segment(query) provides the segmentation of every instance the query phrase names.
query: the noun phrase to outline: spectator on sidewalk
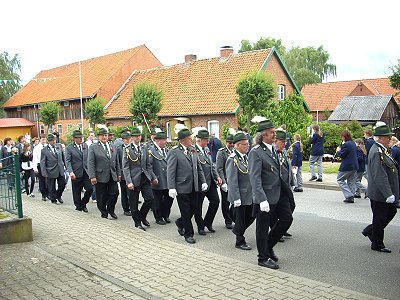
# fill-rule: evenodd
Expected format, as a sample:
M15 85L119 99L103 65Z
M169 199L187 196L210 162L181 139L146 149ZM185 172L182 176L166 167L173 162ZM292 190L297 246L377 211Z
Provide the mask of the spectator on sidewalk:
M352 139L349 130L344 130L341 134L342 142L341 146L337 147L336 154L342 159L337 176L337 182L345 198L342 202L349 203L354 203L354 195L356 191L356 175L358 168L357 153L357 149L356 145Z
M23 174L24 181L25 185L25 190L28 197L36 197L33 193L35 182L35 173L33 169L33 154L32 149L30 144L26 142L23 147L22 152L20 155L20 159L21 171Z
M366 187L361 183L363 175L365 172L366 152L366 151L363 139L357 138L359 139L355 139L355 141L357 148L357 153L358 167L356 175L356 191L354 195L354 198L361 198L361 193L365 193L365 198L367 198Z
M294 138L294 142L291 146L292 158L291 164L293 173L295 177L294 181L295 185L294 192L303 192L303 187L302 189L303 184L302 175L302 158L303 146L301 142L301 137L299 134L295 134L293 138Z
M318 182L322 182L322 176L323 172L322 167L322 159L324 154L324 150L325 134L320 128L318 124L314 124L310 127L312 128L312 133L309 140L311 147L311 151L309 159L309 164L312 178L308 181L316 180ZM317 162L318 178L316 174L314 164Z
M391 253L391 250L386 247L383 241L384 237L384 230L397 213L396 205L399 201L399 181L396 163L388 153L388 150L390 138L393 134L387 125L380 125L374 129L374 138L375 142L371 148L368 157L368 179L369 177L367 192L371 202L372 218L372 224L368 225L361 233L370 239L371 243L371 249L377 251L384 253Z
M42 196L42 201L47 201L48 196L48 192L46 178L43 176L40 165L42 148L43 149L46 145L46 140L45 136L40 138L40 143L36 146L34 147L33 152L33 162L32 160L33 165L33 169L36 174L38 174L39 188L39 190Z

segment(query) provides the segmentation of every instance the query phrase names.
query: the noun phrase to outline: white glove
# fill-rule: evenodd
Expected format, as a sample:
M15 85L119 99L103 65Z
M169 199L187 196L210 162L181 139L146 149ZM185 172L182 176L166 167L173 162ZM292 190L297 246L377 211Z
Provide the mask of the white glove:
M294 191L295 187L296 186L291 186L291 190Z
M238 207L241 206L241 200L239 199L237 200L235 200L234 203L234 207Z
M168 193L171 198L175 198L177 196L177 192L176 189L169 189L169 192Z
M395 201L395 197L396 196L392 195L390 196L386 199L386 203L394 203Z
M228 190L228 187L226 183L225 183L221 185L221 190L225 192L229 191Z
M202 192L207 191L208 187L207 183L203 183L201 187L201 190L204 191Z
M270 207L268 201L266 200L260 203L260 210L265 212L269 212L270 211Z
M297 175L298 171L298 167L296 166L292 166L292 171L294 175Z

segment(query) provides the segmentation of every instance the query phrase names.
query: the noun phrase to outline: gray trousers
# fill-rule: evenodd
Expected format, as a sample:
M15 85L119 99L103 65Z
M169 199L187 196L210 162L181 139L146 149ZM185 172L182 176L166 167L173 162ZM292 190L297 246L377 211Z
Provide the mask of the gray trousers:
M362 193L366 193L366 187L361 183L363 176L364 172L357 172L356 175L356 190L355 194L360 195Z
M315 168L314 164L317 163L318 174L318 178L322 178L322 160L323 156L316 156L310 155L309 159L309 163L311 174L312 177L316 176Z
M302 168L300 165L297 170L297 174L294 174L293 172L295 187L297 188L301 188L303 186L302 177Z
M337 182L339 186L345 197L346 198L353 197L356 191L356 175L357 171L355 170L353 171L338 171L337 178Z

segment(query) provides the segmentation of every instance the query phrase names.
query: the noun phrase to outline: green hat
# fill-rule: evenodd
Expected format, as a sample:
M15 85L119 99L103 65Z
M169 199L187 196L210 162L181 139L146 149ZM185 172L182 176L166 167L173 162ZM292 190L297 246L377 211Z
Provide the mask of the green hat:
M226 137L226 142L233 142L234 140L234 136L232 134L228 134Z
M56 139L55 135L50 133L50 134L47 135L47 139L48 141L55 140L56 140Z
M376 127L374 130L374 136L391 136L395 134L390 130L389 126L385 125L381 125L383 126Z
M158 128L156 127L151 127L150 130L151 135L156 135L157 131Z
M281 140L286 140L286 131L285 131L281 129L277 129L276 132L276 139Z
M166 133L161 131L162 132L159 132L155 133L155 139L167 139L167 135Z
M129 141L130 137L130 133L126 132L124 132L121 134L121 138L124 139L128 139Z
M114 134L110 129L108 133L110 135L114 135Z
M128 127L123 127L125 128L122 128L120 132L121 134L125 132L129 132L130 131Z
M108 130L105 128L100 128L98 132L98 135L103 135L108 134Z
M233 142L236 143L243 140L247 140L247 138L244 132L238 132L234 135L233 140Z
M208 139L210 138L209 132L207 130L201 129L203 130L199 130L196 136L197 138Z
M133 128L131 132L131 136L140 136L142 134L139 128L135 127L136 128Z
M265 130L270 128L274 128L275 127L272 122L273 121L266 119L268 120L261 121L258 125L258 127L257 132L261 132Z
M185 138L191 135L191 132L188 130L190 129L184 128L182 129L178 132L178 140L184 139Z
M75 138L82 138L83 136L83 135L80 130L74 130L72 133L72 137Z

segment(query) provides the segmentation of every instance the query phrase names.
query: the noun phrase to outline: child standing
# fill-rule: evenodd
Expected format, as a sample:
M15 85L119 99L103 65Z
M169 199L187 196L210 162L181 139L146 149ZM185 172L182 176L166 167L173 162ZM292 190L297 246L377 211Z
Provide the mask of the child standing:
M367 196L366 192L366 188L361 182L362 178L365 171L365 164L367 152L364 143L362 139L358 138L355 141L357 148L357 153L358 167L359 165L356 175L356 191L354 195L354 198L361 198L361 193L365 193L365 199Z
M295 134L293 138L294 142L291 147L292 149L292 160L291 162L293 175L295 176L295 185L294 192L303 192L302 183L303 185L302 178L302 158L303 146L301 142L301 138L299 134Z

